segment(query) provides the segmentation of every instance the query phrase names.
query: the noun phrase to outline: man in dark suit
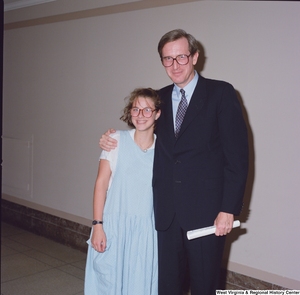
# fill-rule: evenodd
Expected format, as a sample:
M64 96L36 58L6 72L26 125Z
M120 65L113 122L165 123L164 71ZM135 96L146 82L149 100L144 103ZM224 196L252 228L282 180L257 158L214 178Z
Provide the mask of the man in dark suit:
M248 152L247 131L238 100L234 89L229 83L202 78L194 69L198 58L198 48L196 39L182 30L174 30L164 35L159 42L158 49L162 62L169 77L175 83L160 90L159 94L162 100L161 118L157 122L157 137L154 162L153 176L154 203L156 227L158 234L159 272L159 294L166 295L173 295L180 294L186 265L188 263L191 281L191 294L214 294L218 284L221 262L225 240L225 235L231 231L234 217L239 214L241 209L248 169ZM216 224L216 235L209 236L189 241L186 237L187 231L212 225ZM184 89L188 107L179 131L176 137L176 114L182 96L179 89Z
M153 174L153 184L155 219L155 224L158 235L159 275L159 295L181 295L187 264L189 269L191 290L191 295L213 295L218 287L221 264L225 241L225 236L231 231L235 215L239 214L241 210L248 169L248 149L247 132L240 105L234 89L229 83L202 78L194 69L199 55L196 39L182 30L174 30L164 35L159 42L158 49L162 63L168 75L174 84L167 86L159 91L162 102L161 116L157 123L156 130L157 137L155 151ZM187 239L187 231L212 225L216 225L216 234L192 240ZM104 144L106 139L102 137L102 145L100 139L100 146L105 149L110 147ZM182 109L181 104L187 106Z

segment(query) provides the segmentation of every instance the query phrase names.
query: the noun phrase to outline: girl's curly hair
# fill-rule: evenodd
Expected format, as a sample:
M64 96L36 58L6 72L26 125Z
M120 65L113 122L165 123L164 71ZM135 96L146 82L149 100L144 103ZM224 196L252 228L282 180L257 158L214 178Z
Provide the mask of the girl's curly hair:
M150 98L154 103L155 109L156 111L160 110L161 102L160 97L159 99L158 91L151 88L135 88L137 89L133 90L129 96L124 99L127 101L127 104L123 110L123 114L120 118L120 120L124 121L130 127L134 128L130 111L131 111L134 101L139 97Z

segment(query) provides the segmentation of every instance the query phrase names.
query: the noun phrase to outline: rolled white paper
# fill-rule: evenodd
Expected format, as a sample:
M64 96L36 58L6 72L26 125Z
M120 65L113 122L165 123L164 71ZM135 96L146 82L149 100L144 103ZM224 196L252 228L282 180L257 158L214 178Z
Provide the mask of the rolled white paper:
M216 227L214 226L211 226L207 227L194 230L191 230L187 232L187 236L188 240L189 240L201 237L208 235L213 234L215 233ZM239 227L240 226L240 222L239 220L235 220L233 223L233 228Z

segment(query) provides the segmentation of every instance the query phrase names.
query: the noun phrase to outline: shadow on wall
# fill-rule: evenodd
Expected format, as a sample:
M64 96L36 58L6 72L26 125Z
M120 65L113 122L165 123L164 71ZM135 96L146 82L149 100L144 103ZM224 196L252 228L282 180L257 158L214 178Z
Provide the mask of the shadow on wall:
M195 66L195 70L199 73L200 73L204 70L204 66L206 61L205 51L203 45L198 41L197 41L199 53L199 55L197 63Z
M227 236L226 241L223 257L223 262L222 266L224 269L223 277L227 278L227 271L230 253L232 243L239 239L243 235L247 233L247 229L243 226L249 218L250 214L250 206L253 187L254 180L255 176L255 159L254 144L254 140L252 130L249 121L248 117L247 112L244 106L242 97L238 91L236 91L238 99L241 105L243 114L246 124L248 133L249 155L249 162L248 177L245 190L243 208L240 215L236 218L241 221L241 227L235 229Z

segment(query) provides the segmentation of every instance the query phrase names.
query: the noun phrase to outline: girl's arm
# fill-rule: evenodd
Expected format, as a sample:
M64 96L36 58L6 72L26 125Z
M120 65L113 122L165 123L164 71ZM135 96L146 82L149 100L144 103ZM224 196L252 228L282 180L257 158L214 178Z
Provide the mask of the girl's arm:
M103 212L105 204L106 196L107 191L111 174L110 163L108 160L101 159L99 162L99 167L94 189L93 210L93 219L96 220L103 221ZM97 224L93 226L93 232L91 240L91 244L96 251L103 252L105 251L107 242L105 233L103 229L103 224Z

